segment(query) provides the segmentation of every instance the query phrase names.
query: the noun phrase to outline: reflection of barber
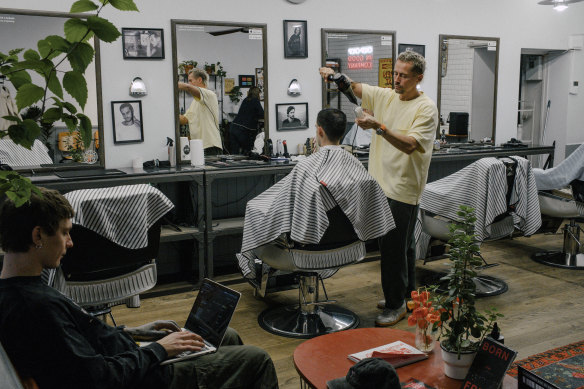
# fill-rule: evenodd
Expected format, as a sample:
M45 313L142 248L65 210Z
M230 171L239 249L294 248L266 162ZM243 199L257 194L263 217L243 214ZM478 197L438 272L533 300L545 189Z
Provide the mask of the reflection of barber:
M293 35L291 35L288 41L288 46L289 54L294 55L300 55L301 53L301 37L300 39L301 32L301 28L299 27L295 27Z
M222 143L218 123L218 100L216 94L207 88L209 76L204 70L194 68L189 72L188 79L189 83L179 82L178 85L179 90L185 91L191 94L195 98L184 115L180 115L179 120L181 125L189 124L190 136L191 139L202 139L206 155L216 155L222 153Z
M247 96L242 102L237 115L231 124L229 131L229 136L230 152L233 154L241 153L246 155L251 149L253 140L257 132L258 120L264 118L264 111L260 101L260 89L254 86L249 89Z
M301 127L302 125L301 121L297 118L295 118L295 109L292 105L287 108L287 119L284 119L282 123L282 127Z
M150 57L162 57L162 43L161 38L159 34L155 32L151 32L149 35L149 40L147 50L147 56Z
M134 115L134 111L133 106L129 103L122 103L119 108L123 120L119 124L116 129L116 141L141 140L142 136L141 131L141 122Z

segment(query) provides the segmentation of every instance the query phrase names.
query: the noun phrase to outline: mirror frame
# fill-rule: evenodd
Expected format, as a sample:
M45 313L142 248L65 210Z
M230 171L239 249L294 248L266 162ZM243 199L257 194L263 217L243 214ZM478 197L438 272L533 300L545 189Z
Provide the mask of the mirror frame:
M93 63L95 67L95 72L97 112L97 124L99 139L99 144L98 153L99 159L98 163L91 164L71 162L60 166L34 168L34 172L86 169L95 168L96 166L105 167L105 143L104 138L103 115L102 84L101 69L100 41L94 34L94 58ZM86 19L89 15L63 12L29 10L0 8L0 14L8 14L36 16ZM14 167L14 171L27 171L32 170L30 166ZM39 39L43 38L42 35Z
M264 127L265 139L269 139L269 102L268 73L267 44L267 24L251 23L245 23L218 21L182 19L171 19L172 58L173 83L175 124L175 146L177 150L176 157L177 166L181 164L186 164L188 160L181 160L181 153L179 152L180 142L180 126L179 119L180 111L179 92L178 88L179 76L177 71L178 67L177 48L177 25L221 26L230 27L245 27L258 29L262 29L262 45L264 84Z
M439 116L441 111L442 78L441 74L442 64L442 49L441 49L443 40L448 39L480 40L485 41L495 41L497 46L495 62L494 87L493 100L493 110L492 127L491 140L494 144L495 140L496 130L497 102L498 78L499 59L500 51L500 38L492 37L465 36L461 35L453 35L439 34L438 50L439 54L438 61L438 71L437 76L438 80L437 97L437 106ZM437 139L440 139L440 126L438 126L436 133Z
M396 39L396 30L368 30L346 29L325 28L321 28L321 66L325 66L327 57L326 52L326 41L328 33L337 33L358 34L363 35L367 34L376 35L392 35L392 60L393 66L395 66L396 58L396 48L397 44ZM324 81L321 82L322 100L322 108L324 109L326 106L326 85ZM393 84L393 74L392 76L392 86Z

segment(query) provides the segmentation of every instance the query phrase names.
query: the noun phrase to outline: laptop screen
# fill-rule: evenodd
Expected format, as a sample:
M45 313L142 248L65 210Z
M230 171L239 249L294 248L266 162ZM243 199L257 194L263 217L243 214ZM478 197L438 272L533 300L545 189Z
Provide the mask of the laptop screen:
M208 342L217 348L221 342L232 317L240 297L240 293L224 286L209 280L205 279L202 284L195 302L185 325L185 328L200 335Z

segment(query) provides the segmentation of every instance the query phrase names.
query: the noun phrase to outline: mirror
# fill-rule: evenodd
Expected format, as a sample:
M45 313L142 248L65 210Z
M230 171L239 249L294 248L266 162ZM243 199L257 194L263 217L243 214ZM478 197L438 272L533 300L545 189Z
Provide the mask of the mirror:
M392 87L393 73L393 66L396 56L395 31L378 31L331 29L321 29L321 42L322 66L332 67L336 72L340 72L345 74L354 81L366 83L370 85L384 87ZM322 94L322 102L323 108L331 107L341 109L347 116L347 133L352 129L355 119L354 104L336 88L335 83L323 83ZM355 135L359 134L355 127ZM367 142L366 138L362 142Z
M190 158L181 151L180 138L189 136L189 125L180 125L179 116L187 111L194 98L188 93L178 90L178 81L188 82L188 73L194 66L206 70L210 77L207 87L217 95L218 102L219 130L222 136L224 150L229 144L229 126L236 116L242 101L246 96L251 86L258 86L260 90L260 102L264 110L264 120L259 122L258 131L264 131L266 140L269 136L268 113L268 76L267 59L266 24L262 24L180 20L171 20L174 80L175 126L178 163L190 161Z
M0 153L10 153L11 166L17 170L45 164L51 165L51 169L85 166L89 164L104 166L104 156L103 135L99 40L95 38L87 42L93 45L95 52L95 59L88 67L85 73L88 90L88 97L84 112L91 120L94 134L90 147L82 147L76 136L75 132L71 133L63 122L56 122L55 126L43 130L31 151L15 144L7 137L0 140ZM15 10L0 9L0 52L7 54L10 50L20 48L28 49L32 48L37 49L37 42L49 35L57 35L64 36L64 24L67 18L84 16L64 13ZM9 81L0 79L3 103L15 98L16 90ZM34 83L41 85L42 78L34 72L29 71ZM63 91L66 100L82 111L74 99ZM26 108L19 112L21 116L34 113ZM69 70L67 60L58 69L65 71ZM40 108L41 101L34 104ZM58 56L53 62L58 62ZM48 97L52 96L49 91Z
M439 138L443 129L448 142L465 142L471 139L479 141L489 138L494 142L496 130L496 112L499 38L446 35L439 35L439 42L438 87L437 101L438 110L444 123L438 131Z

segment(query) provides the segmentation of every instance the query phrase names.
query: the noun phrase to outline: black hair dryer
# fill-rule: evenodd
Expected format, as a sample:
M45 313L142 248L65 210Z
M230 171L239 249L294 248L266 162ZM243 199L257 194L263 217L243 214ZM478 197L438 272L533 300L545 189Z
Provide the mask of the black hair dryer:
M351 82L345 74L341 73L336 73L333 75L329 75L327 78L328 81L335 82L337 86L338 90L339 90L354 104L358 105L358 101L352 90L351 86Z

